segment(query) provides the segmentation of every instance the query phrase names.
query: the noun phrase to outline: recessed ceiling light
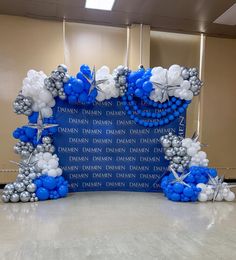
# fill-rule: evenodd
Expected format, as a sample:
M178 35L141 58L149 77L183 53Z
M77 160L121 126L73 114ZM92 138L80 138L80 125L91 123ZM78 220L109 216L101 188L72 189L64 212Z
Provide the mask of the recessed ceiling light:
M85 8L94 9L102 10L106 10L108 11L112 10L115 0L86 0Z
M213 22L215 23L227 25L236 25L236 4L233 5L220 16Z

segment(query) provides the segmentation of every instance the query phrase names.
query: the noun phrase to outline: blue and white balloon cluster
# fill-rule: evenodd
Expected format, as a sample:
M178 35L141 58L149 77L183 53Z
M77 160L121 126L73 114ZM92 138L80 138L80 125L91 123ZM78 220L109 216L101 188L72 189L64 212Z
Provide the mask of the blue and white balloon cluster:
M90 69L88 65L81 65L80 70L76 76L77 77L70 77L68 82L64 84L64 90L66 94L69 104L76 104L80 103L85 104L89 104L93 103L96 99L97 93L97 89L94 87L93 89L93 76L94 76Z
M111 74L108 66L102 66L97 72L94 67L92 71L88 65L83 64L75 77L69 76L66 65L60 64L48 77L41 71L29 70L25 79L23 80L22 89L13 104L14 113L28 115L29 124L25 126L17 128L13 133L13 137L20 140L14 147L14 151L21 156L22 161L15 164L19 165L19 173L15 182L6 186L4 190L2 198L4 202L16 202L20 201L24 202L58 198L66 196L68 188L68 183L62 178L62 171L59 165L59 159L55 153L52 136L57 132L57 125L53 117L53 108L59 98L72 105L83 104L91 104L96 101L101 102L108 99L122 97L124 108L128 115L137 123L145 127L160 127L169 123L179 117L187 108L190 103L193 96L198 94L202 84L198 77L197 69L193 68L192 69L182 68L178 65L173 65L167 70L160 67L145 70L142 66L136 71L132 72L126 67L120 65ZM187 141L185 150L193 151L193 147L197 154L192 161L193 164L203 159L203 155Z
M42 201L50 199L56 199L64 197L66 197L68 193L68 183L62 176L58 177L53 177L45 175L44 175L34 180L34 184L35 184L37 188L35 193L39 201Z
M189 202L190 201L194 202L198 200L202 202L211 200L216 201L223 201L221 200L231 201L235 199L235 194L229 189L235 186L229 185L223 181L223 178L218 177L216 169L207 167L209 162L206 158L207 156L205 152L201 151L201 144L197 141L198 137L192 138L187 138L183 139L181 136L177 136L171 133L167 135L165 135L160 138L160 142L164 148L165 158L170 161L168 169L171 170L162 179L161 184L164 194L167 198L173 201Z

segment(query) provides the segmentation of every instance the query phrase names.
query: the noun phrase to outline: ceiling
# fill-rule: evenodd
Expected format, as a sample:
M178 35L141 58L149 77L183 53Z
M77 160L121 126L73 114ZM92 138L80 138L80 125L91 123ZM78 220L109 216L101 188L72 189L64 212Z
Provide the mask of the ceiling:
M216 19L236 2L235 0L116 0L112 11L104 11L88 9L84 8L85 4L85 0L0 0L0 14L16 15L44 19L60 20L64 18L69 21L118 26L123 26L135 23L149 24L153 30L160 30L193 33L198 33L202 32L214 36L236 38L236 26L225 25L213 23Z

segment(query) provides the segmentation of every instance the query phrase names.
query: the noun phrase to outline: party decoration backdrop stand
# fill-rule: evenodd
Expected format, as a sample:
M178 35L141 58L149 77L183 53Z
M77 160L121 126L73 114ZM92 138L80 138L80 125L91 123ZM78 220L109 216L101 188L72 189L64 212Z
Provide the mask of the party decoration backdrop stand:
M14 151L21 157L21 162L12 162L20 166L16 181L5 186L2 197L3 202L32 202L40 200L55 199L67 196L68 191L91 190L120 190L157 191L160 186L169 200L186 202L190 201L223 200L231 201L236 196L230 190L230 186L223 182L223 178L219 178L215 170L208 168L207 156L201 149L202 145L198 141L197 135L192 138L185 138L185 112L193 97L199 94L202 84L196 68L187 68L173 65L168 69L157 67L150 69L146 69L141 66L137 71L131 71L126 67L120 65L110 74L109 68L104 66L96 71L95 66L92 70L86 65L82 65L78 74L74 77L69 75L66 66L61 64L48 77L41 71L30 70L23 82L22 89L13 104L14 113L28 116L28 124L15 130L12 135L19 140L14 147ZM113 180L114 176L108 172L112 170L118 173L120 178L130 175L133 180L128 184L122 181L118 184ZM92 173L96 178L112 178L105 182L91 182L89 178ZM120 141L114 145L111 136L124 135L127 141ZM149 154L137 162L133 154L137 152ZM85 137L88 133L96 145L91 148L89 144L91 140ZM119 114L119 124L113 125L112 119ZM96 120L98 128L94 129L89 122ZM88 178L87 185L81 185L81 179ZM150 141L152 145L145 147L145 139ZM106 171L98 166L101 162L106 166ZM136 139L131 137L136 134L140 135ZM124 152L126 156L119 156L120 152ZM119 158L113 162L114 154ZM137 147L129 144L134 144L139 140ZM77 178L77 182L72 182L72 178ZM163 164L158 164L161 157ZM99 163L94 164L94 157ZM131 119L127 121L125 114ZM62 165L58 165L60 157ZM122 120L127 122L122 126ZM87 128L80 127L87 124ZM108 107L106 112L103 107ZM101 154L96 156L96 151ZM92 169L93 173L88 172Z

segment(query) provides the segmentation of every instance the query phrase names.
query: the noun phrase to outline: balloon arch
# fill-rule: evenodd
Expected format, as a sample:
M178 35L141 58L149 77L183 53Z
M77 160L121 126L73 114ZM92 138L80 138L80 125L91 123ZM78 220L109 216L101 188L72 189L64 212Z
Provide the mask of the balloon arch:
M4 189L2 196L3 202L32 202L50 199L56 199L67 196L68 190L68 184L62 175L62 170L59 166L59 160L53 144L53 136L57 131L58 124L55 120L52 109L59 98L72 105L81 104L86 105L114 98L121 98L124 109L129 117L138 124L146 128L161 127L168 124L184 113L194 96L199 95L202 83L198 76L198 70L194 68L189 68L173 65L168 69L157 67L150 69L146 69L141 66L137 71L132 71L120 64L111 75L109 68L104 66L96 71L94 66L92 70L86 65L82 65L78 74L74 77L69 75L66 66L61 64L48 77L41 71L29 70L26 77L23 81L22 89L13 104L14 113L27 115L29 123L25 126L17 128L13 133L13 137L19 140L14 147L14 151L21 157L21 162L12 162L19 166L19 172L15 182L7 184ZM169 172L161 179L161 186L166 197L171 200L185 202L192 201L223 200L232 201L236 195L230 190L230 186L223 182L223 178L218 177L215 169L208 168L208 161L206 153L201 150L201 145L198 141L198 137L184 138L170 133L161 137L160 141L164 149L165 159L170 161ZM139 101L144 102L150 109L146 110Z

